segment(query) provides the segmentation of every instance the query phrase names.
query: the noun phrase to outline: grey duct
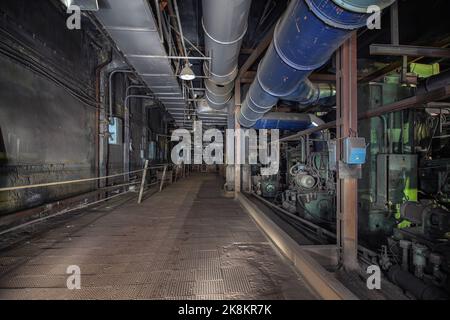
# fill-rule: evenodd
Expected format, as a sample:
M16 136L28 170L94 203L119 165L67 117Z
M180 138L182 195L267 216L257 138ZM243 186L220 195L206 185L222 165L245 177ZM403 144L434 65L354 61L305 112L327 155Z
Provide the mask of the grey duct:
M234 81L238 73L238 60L243 38L247 32L248 22L248 17L251 5L251 0L203 0L203 18L202 22L205 35L205 46L207 55L212 58L210 62L205 62L204 67L204 73L209 76L209 80L205 80L206 94L206 98L211 108L218 110L224 109L233 96Z
M163 105L178 125L182 126L185 122L184 115L179 113L179 110L184 110L187 106L187 102L184 96L176 74L173 69L170 61L167 57L167 53L161 41L158 25L148 1L140 0L103 0L98 11L95 15L138 75Z
M327 83L313 83L308 79L307 79L299 85L294 93L287 97L282 98L289 101L294 101L299 102L300 106L319 105L328 105L335 104L336 92L336 88L335 84Z

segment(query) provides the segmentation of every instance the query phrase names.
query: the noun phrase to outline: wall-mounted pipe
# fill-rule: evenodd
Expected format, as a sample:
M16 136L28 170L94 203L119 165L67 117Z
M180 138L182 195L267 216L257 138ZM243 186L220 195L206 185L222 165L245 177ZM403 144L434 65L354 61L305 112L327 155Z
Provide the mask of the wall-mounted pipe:
M446 71L430 77L422 81L419 85L417 89L417 94L422 94L430 92L441 88L450 85L450 71Z
M401 266L397 265L393 265L388 271L388 277L393 283L397 285L404 290L410 293L420 300L448 300L449 298L448 294L441 289L431 284L428 284L423 281L407 271L402 270Z
M324 65L330 58L334 52L351 34L355 30L366 25L369 15L363 9L367 9L369 5L377 5L382 9L394 2L394 0L372 0L368 1L356 0L292 0L283 16L277 24L272 42L264 58L258 68L257 74L243 103L239 116L239 123L245 127L251 127L281 99L289 98L308 87L304 83L308 76L316 69ZM303 95L297 95L295 99L303 99Z
M138 99L150 99L154 100L155 97L147 95L127 95L124 100L124 135L123 158L123 168L124 172L129 172L130 160L129 162L131 136L130 138L130 110L129 102L131 98ZM129 181L129 174L124 175L125 181ZM127 87L127 91L129 90ZM160 105L155 105L158 106Z
M211 62L205 62L203 67L205 75L209 75L209 81L205 81L206 93L206 99L211 107L218 110L224 109L232 96L234 85L234 81L238 73L238 59L243 38L247 32L248 22L248 17L251 5L251 0L203 0L203 16L202 23L205 36L205 45L207 56L211 57Z
M104 106L105 100L105 84L106 76L111 68L116 68L114 61L114 52L112 50L108 60L98 66L95 71L95 83L96 99L98 103L98 108L96 112L96 173L98 177L107 175L107 169L106 160L108 152L108 138L106 134L107 130L107 119L106 110ZM106 180L99 180L96 187L101 188L106 186Z
M116 69L118 70L113 70L109 75L108 81L109 99L109 115L110 122L113 115L113 79L114 75L119 73L123 73L127 74L134 73L134 71L127 69Z

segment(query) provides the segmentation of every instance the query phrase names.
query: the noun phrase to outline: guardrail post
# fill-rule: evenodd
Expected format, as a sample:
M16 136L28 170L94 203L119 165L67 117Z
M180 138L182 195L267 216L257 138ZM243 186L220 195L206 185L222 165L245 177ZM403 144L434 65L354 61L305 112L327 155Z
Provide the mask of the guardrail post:
M138 203L139 205L142 201L143 193L144 191L145 183L148 167L149 160L146 160L145 162L144 169L142 177L141 185L139 194Z
M165 165L164 168L161 180L159 192L161 192L163 188L164 182L166 177L167 165Z

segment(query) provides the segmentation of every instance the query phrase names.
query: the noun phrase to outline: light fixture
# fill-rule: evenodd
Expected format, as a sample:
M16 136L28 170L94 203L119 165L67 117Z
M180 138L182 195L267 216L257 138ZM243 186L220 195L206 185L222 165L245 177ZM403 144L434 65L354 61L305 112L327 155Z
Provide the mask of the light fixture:
M98 0L61 0L62 3L68 8L72 7L73 6L77 6L83 11L98 11L99 9Z
M315 122L313 121L311 122L313 126L318 127L318 124Z
M191 68L189 63L186 63L183 68L180 74L180 78L185 81L190 81L195 79L196 77L196 75L195 74Z

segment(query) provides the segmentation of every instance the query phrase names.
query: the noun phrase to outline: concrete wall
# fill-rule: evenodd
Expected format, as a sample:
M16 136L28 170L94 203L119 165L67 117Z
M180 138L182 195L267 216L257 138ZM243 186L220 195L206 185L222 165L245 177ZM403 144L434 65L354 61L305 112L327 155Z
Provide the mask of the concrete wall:
M85 178L95 175L95 147L94 143L95 123L95 110L84 105L61 88L21 66L10 61L0 55L0 64L2 68L0 75L0 134L3 138L3 148L1 158L2 164L0 168L1 184L6 186L33 184L62 180ZM4 193L0 194L0 212L4 213L41 204L51 199L58 199L92 189L92 184L86 183L76 185L34 189L22 191Z
M67 16L59 0L38 1L18 0L1 0L0 13L0 186L16 186L96 177L96 150L97 118L95 100L95 70L111 52L110 44L87 19L82 19L82 30L67 30L66 25ZM92 182L0 193L0 218L11 213L64 199L96 189L96 183ZM156 140L156 133L164 133L161 110L155 110L150 118L153 136L142 139L149 124L148 114L143 110L143 100L132 99L130 106L130 129L131 133L130 170L143 168L142 148L145 157L149 156L147 139ZM123 119L125 87L132 82L124 75L118 74L115 78L113 88L113 115ZM108 145L108 175L123 172L123 141L117 145ZM51 76L55 76L78 93L85 94L92 105L86 104L73 96L68 90L40 73L39 67ZM32 57L38 67L29 68L23 59ZM122 183L123 178L109 180L108 184Z
M38 73L23 60L31 59L41 68L50 75L65 79L70 84L94 99L94 68L98 63L98 49L93 48L94 38L88 42L88 26L82 31L70 31L65 27L66 15L59 4L54 1L46 1L4 0L0 8L0 37L2 50L6 50L10 55L0 54L0 142L0 186L16 186L91 177L95 175L95 109L82 103L59 85ZM32 189L20 191L0 193L0 215L36 206L89 191L95 187L92 182L74 185Z

